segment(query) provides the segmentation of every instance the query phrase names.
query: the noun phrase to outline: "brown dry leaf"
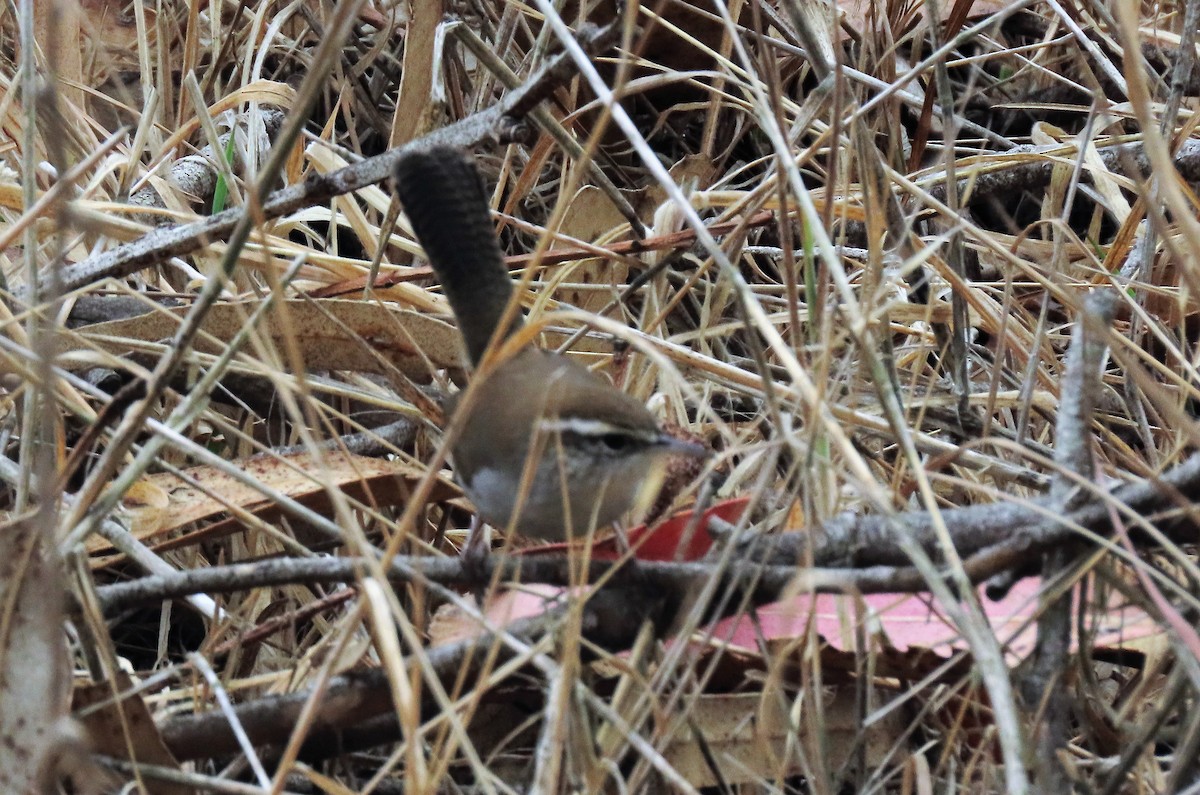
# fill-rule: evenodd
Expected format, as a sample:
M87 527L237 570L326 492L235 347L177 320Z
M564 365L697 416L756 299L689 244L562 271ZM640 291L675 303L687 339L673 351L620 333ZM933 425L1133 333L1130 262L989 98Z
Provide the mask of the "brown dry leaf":
M260 326L278 351L284 350L284 335L294 336L308 370L336 370L360 372L384 372L389 364L412 378L428 379L431 368L455 367L461 362L458 331L445 322L408 310L395 309L383 304L353 300L330 300L314 301L299 299L282 302L286 311L269 313ZM86 342L119 356L135 351L156 352L173 337L187 308L151 312L137 317L88 326L79 332L82 339L61 335L60 353L82 350ZM242 330L257 303L243 302L217 305L208 312L194 347L202 353L216 354L223 352L232 338Z
M139 45L139 36L134 16L126 4L112 0L82 0L78 5L86 15L87 23L84 27L92 52L87 53L96 60L96 68L104 68L110 71L134 70L138 68L137 57ZM147 45L152 48L157 37L156 9L148 3L143 10L146 20L145 32L148 38Z
M0 762L0 793L29 793L43 791L56 775L57 762L64 749L63 727L68 714L69 666L62 628L63 618L62 605L65 591L57 561L47 559L51 527L37 527L30 516L0 524L0 642Z
M484 614L494 626L506 626L518 620L533 617L544 613L549 606L562 597L565 589L542 584L528 583L516 588L489 591L483 605ZM430 647L437 647L477 639L483 631L478 621L465 613L456 605L447 603L440 606L435 612L429 627Z
M333 486L354 499L378 508L403 504L409 497L415 484L425 475L425 469L402 462L338 453L324 454L321 467L308 452L279 456L257 455L231 464L263 485L319 512L327 511L331 503L327 486ZM150 536L137 536L143 540L164 541L166 535L190 524L210 521L229 512L231 506L242 509L268 521L280 512L279 507L259 490L238 481L213 467L205 465L188 469L185 474L203 487L196 488L173 474L163 472L145 479L169 495L170 502L165 512L166 519ZM174 539L174 546L204 537L232 532L240 526L235 518L227 518L180 539ZM457 489L439 478L430 496L430 501L438 502L457 495ZM111 545L102 538L93 536L89 541L89 552L111 550Z
M141 696L133 692L134 683L124 671L116 671L114 682L90 682L76 686L73 698L73 711L83 714L82 721L91 741L93 751L114 758L156 765L178 770L179 765L165 745L153 719ZM188 787L163 781L156 781L154 791L163 795L191 795L195 791ZM101 707L91 712L84 708L107 702ZM114 692L125 695L114 701Z
M594 313L601 313L616 295L616 285L624 285L628 278L628 265L620 259L590 259L571 269L568 281L588 286L581 289L564 288L557 291L557 298L583 310ZM589 242L605 241L614 231L622 228L627 222L609 198L598 187L586 186L575 195L561 226L561 232L572 238ZM550 250L571 246L561 241L555 241Z
M669 170L674 182L679 185L694 184L697 190L706 190L712 183L717 171L711 159L704 155L697 154L684 157L671 166ZM659 207L668 200L666 189L657 182L648 187L637 206L638 212L644 223L653 224L654 217ZM681 231L684 227L677 230L655 230L654 235L661 235ZM742 193L733 193L737 198L730 199L731 205L742 198ZM731 193L724 193L719 195L729 197Z
M127 490L122 499L122 508L130 523L130 531L138 537L148 537L158 532L165 522L170 504L170 498L165 489L148 478L136 482Z
M856 700L853 686L837 686L831 698L827 696L823 712L823 738L797 739L795 729L786 710L791 706L788 700L756 693L704 695L694 700L689 709L689 732L680 735L663 750L665 760L695 787L714 787L720 785L695 735L699 734L726 783L755 783L764 775L801 773L800 759L793 749L798 740L802 747L821 747L827 750L826 769L837 769L847 762L861 733L866 733L866 764L869 770L886 762L888 751L899 742L905 728L901 714L894 710L886 717L864 728L855 708Z

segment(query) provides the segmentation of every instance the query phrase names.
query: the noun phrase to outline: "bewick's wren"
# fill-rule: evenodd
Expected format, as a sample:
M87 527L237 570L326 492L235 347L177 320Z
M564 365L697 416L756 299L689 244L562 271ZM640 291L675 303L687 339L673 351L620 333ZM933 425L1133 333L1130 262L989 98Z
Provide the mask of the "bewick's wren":
M679 440L663 432L645 406L565 356L530 347L496 366L475 389L474 402L466 416L453 418L462 425L450 452L458 480L484 520L498 528L514 527L519 534L551 540L583 535L590 528L610 525L652 494L662 462L671 454L706 455L703 446ZM492 224L484 184L472 160L454 148L436 147L408 153L395 165L396 192L456 315L471 364L478 366L492 343L513 291ZM455 395L449 408L453 414L459 395ZM517 319L506 333L520 326Z

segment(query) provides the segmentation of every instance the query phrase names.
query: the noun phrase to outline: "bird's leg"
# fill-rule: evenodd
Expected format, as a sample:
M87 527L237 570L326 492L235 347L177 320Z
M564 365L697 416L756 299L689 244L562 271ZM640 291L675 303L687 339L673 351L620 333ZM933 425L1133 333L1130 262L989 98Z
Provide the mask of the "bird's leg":
M490 582L490 576L488 563L491 555L490 530L478 514L474 514L466 542L461 553L464 572L471 585L472 593L479 605L483 606L483 597Z

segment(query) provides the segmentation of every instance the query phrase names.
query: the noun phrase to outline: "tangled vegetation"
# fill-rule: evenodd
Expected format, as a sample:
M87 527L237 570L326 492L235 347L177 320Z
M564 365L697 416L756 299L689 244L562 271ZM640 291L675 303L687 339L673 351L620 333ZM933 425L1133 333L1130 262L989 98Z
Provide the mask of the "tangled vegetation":
M1041 0L832 4L779 0L572 4L510 2L110 4L23 1L0 14L0 570L0 791L196 792L1200 793L1200 602L1195 495L1200 493L1197 279L1200 248L1197 34L1200 0L1174 5ZM528 320L523 340L566 351L648 405L665 427L713 449L707 461L673 463L645 528L549 549L498 533L490 558L462 559L472 509L454 482L444 398L469 382L449 309L389 183L399 153L434 142L470 151L488 184L496 229Z

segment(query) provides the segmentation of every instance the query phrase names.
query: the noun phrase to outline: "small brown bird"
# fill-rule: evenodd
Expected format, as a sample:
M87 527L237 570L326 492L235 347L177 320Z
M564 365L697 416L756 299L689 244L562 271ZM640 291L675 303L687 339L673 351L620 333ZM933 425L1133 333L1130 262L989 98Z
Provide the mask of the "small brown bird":
M675 438L664 432L644 405L565 356L530 347L498 365L476 388L474 402L466 416L457 416L458 395L451 399L450 412L462 428L450 452L458 480L484 520L499 528L513 527L519 534L552 541L581 536L591 528L606 527L653 498L665 459L672 455L705 456L704 446ZM397 193L456 316L471 364L478 365L491 345L513 291L491 220L484 184L472 160L455 148L434 147L406 153L397 164L394 173Z

